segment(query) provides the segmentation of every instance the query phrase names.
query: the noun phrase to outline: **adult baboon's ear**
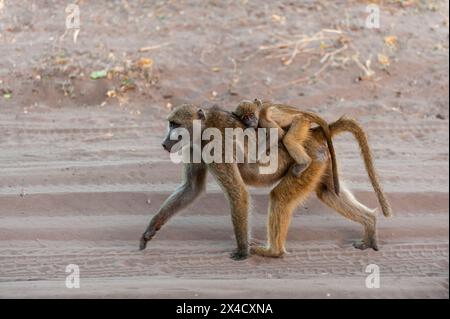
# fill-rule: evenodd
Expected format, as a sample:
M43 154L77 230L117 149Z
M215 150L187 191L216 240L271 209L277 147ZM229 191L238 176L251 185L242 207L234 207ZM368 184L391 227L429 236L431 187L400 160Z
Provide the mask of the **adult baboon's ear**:
M200 108L197 112L197 115L200 120L204 120L206 117L204 111L201 109Z

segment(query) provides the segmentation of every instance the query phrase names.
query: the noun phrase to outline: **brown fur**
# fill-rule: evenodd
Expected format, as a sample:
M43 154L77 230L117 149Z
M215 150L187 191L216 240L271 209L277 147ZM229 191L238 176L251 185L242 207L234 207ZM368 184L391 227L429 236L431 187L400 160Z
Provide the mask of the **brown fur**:
M239 118L247 126L251 126L256 122L260 128L277 128L279 140L282 140L292 158L296 161L298 165L293 167L293 171L294 175L301 175L306 168L311 164L311 159L305 150L303 145L310 137L311 122L317 124L323 131L327 140L328 149L331 157L333 173L333 187L337 195L339 194L339 181L337 164L335 152L328 123L322 118L316 114L311 112L301 111L293 107L281 104L274 104L270 102L263 102L255 98L254 102L244 101L239 104L234 112L235 116Z
M277 171L270 175L258 175L258 164L196 164L184 164L183 181L174 193L167 199L153 218L141 238L140 248L145 249L147 243L172 216L196 199L205 187L207 169L213 174L224 192L230 204L232 220L238 248L231 256L235 259L245 259L249 252L248 212L250 199L246 184L257 186L267 186L279 181L276 187L270 192L269 215L267 227L268 237L267 246L253 246L251 252L262 256L275 257L282 256L285 251L286 238L293 210L311 193L315 191L319 199L345 217L362 224L364 228L364 238L355 247L362 249L369 248L378 249L376 231L376 217L372 211L357 201L349 191L345 189L338 195L331 191L333 184L331 163L327 153L326 138L323 131L315 127L311 132L311 136L305 143L305 149L312 160L311 164L300 177L294 176L289 169L293 162L283 145L279 144L279 158ZM169 116L168 120L188 129L192 128L192 119L201 119L204 127L213 127L223 130L227 128L243 127L242 123L229 113L216 108L203 112L194 106L185 105L175 109ZM386 216L392 213L375 173L369 147L363 130L355 121L342 118L329 126L332 135L348 132L353 133L359 143L370 179ZM167 136L163 143L166 149L171 150Z

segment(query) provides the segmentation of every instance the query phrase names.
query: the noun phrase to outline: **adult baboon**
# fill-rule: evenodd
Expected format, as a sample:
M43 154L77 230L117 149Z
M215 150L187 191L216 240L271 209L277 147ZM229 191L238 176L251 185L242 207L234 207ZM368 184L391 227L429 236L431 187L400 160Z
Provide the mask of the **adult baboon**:
M252 253L264 256L277 257L282 256L285 251L285 243L292 212L311 192L315 191L319 199L342 215L363 225L364 229L364 238L355 247L362 249L371 248L377 250L376 219L373 211L357 201L349 191L343 187L337 196L333 190L332 169L325 136L321 130L314 128L309 139L304 146L312 161L308 168L298 177L293 175L288 168L295 163L280 142L278 146L278 168L274 173L260 175L259 164L215 163L184 163L182 183L163 204L141 237L140 248L145 249L147 243L156 233L174 214L194 201L205 188L207 170L212 173L223 190L229 202L237 245L237 249L230 255L234 259L245 259L249 253L248 223L249 195L246 185L265 186L279 182L270 193L267 246L256 246L251 249ZM162 145L169 153L177 142L170 140L171 130L181 127L192 132L193 120L201 120L202 130L209 128L216 128L223 132L227 128L243 127L242 123L231 114L216 107L204 111L193 105L183 105L174 109L168 116L169 131ZM344 132L350 132L356 137L362 152L366 168L384 214L389 217L391 209L381 188L373 166L370 151L364 131L354 120L342 118L330 125L330 133L334 135Z

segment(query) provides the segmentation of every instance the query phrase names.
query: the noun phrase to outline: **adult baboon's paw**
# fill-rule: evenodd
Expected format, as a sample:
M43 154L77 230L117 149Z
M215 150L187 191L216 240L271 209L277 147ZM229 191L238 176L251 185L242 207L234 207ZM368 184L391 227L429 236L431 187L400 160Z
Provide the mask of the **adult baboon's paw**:
M236 261L243 260L247 259L249 255L246 251L235 250L230 254L230 258Z
M263 241L256 239L251 239L250 244L250 246L260 246L264 245L264 241Z
M270 257L275 258L282 257L284 252L274 252L270 249L264 246L254 246L250 248L251 254L253 254L265 257Z
M263 246L259 245L252 245L250 248L251 255L252 254L263 256L267 253L267 248Z
M376 251L378 251L379 250L376 241L364 240L361 240L354 242L353 245L356 249L364 250L370 248L371 248Z

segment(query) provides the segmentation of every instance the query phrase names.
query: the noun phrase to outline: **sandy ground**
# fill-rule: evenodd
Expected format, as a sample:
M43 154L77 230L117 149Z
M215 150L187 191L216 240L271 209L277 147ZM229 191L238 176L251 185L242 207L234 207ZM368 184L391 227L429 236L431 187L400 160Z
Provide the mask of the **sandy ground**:
M364 1L291 1L268 4L256 1L213 1L203 4L192 1L107 1L80 1L81 28L76 45L72 41L72 33L64 34L65 5L58 1L25 1L5 1L0 16L0 298L68 297L200 298L204 297L285 298L449 298L449 220L448 1L378 1L382 11L381 30L364 28ZM379 218L380 252L354 250L352 241L361 237L361 227L332 213L313 197L297 210L290 229L287 256L281 259L250 258L238 263L228 256L235 244L227 205L215 182L210 179L206 196L169 222L143 252L138 251L138 239L160 204L179 182L180 166L172 164L160 145L165 129L164 117L170 106L186 101L232 109L240 100L257 96L313 110L332 120L346 114L357 118L367 130L378 170L396 213L393 219ZM354 140L349 135L336 138L336 150L346 184L371 208L377 205ZM254 238L264 240L268 189L252 189ZM343 34L326 33L332 40L312 41L296 55L291 41L310 38L324 29L342 30ZM80 266L81 289L67 289L65 268L69 263ZM366 289L366 268L371 263L380 267L381 288ZM362 64L371 57L374 74L368 79L352 57L357 53ZM103 69L116 70L103 79L90 80L90 72ZM328 63L320 59L344 46L348 47L332 56ZM384 64L378 53L389 58L389 65ZM394 44L385 39L395 35Z

